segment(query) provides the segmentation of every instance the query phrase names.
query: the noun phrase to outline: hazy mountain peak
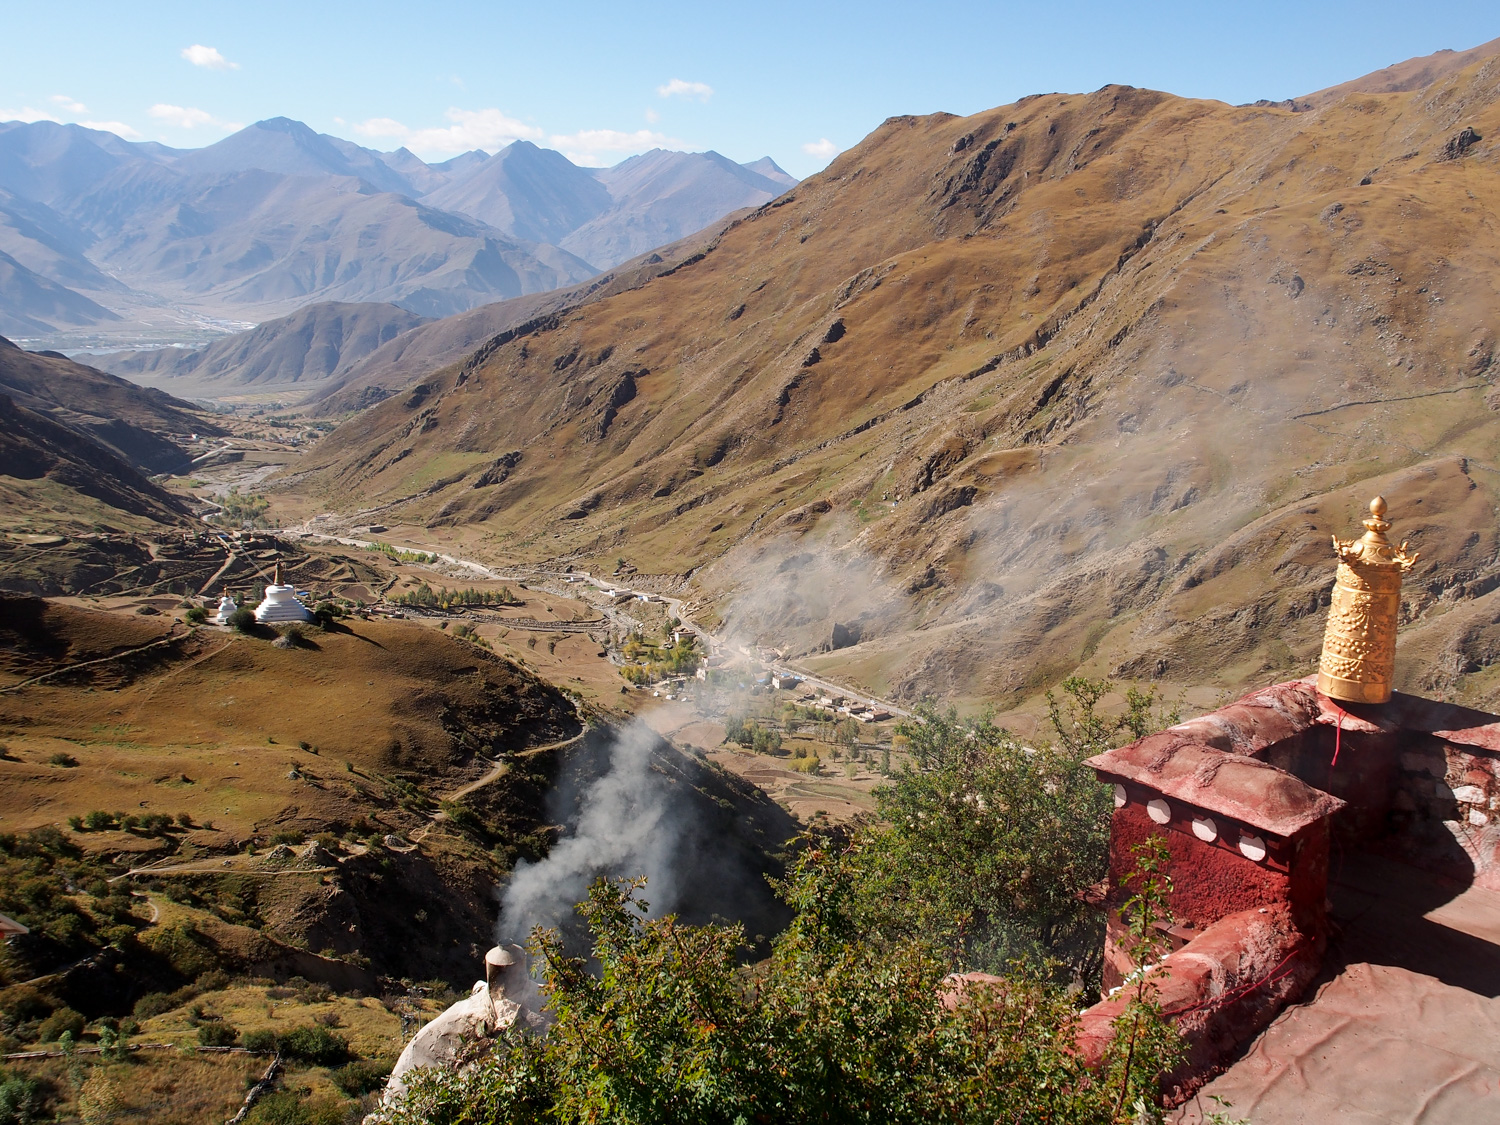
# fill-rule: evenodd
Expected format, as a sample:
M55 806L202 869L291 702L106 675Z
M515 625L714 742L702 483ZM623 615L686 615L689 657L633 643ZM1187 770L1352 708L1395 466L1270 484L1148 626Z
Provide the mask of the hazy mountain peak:
M260 120L207 147L180 155L176 167L196 174L220 174L256 170L296 176L348 176L363 179L379 190L411 194L411 185L377 153L347 141L315 132L307 124L285 117L277 117Z
M740 166L744 168L774 182L789 188L794 186L801 181L786 172L768 155L753 162L745 163Z

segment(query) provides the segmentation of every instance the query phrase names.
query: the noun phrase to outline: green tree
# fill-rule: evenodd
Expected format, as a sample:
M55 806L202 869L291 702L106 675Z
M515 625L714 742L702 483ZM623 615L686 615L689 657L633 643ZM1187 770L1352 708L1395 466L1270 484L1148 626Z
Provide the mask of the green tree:
M1109 797L1077 750L1023 745L986 715L972 720L922 704L915 719L897 728L909 744L910 758L895 771L892 784L876 792L882 824L869 825L862 834L859 914L866 927L889 938L919 938L944 951L955 968L998 971L1020 957L1039 968L1050 965L1059 978L1096 988L1102 965L1102 920L1081 896L1104 874L1108 836Z
M1151 967L1170 952L1170 944L1163 929L1174 921L1168 903L1172 882L1167 870L1172 856L1163 837L1153 836L1132 847L1134 868L1124 881L1133 892L1120 911L1128 929L1129 953L1139 967L1125 983L1130 1002L1115 1023L1117 1049L1109 1071L1109 1080L1118 1090L1113 1110L1118 1119L1128 1106L1150 1106L1157 1100L1156 1078L1182 1058L1182 1041L1164 1020ZM1148 1067L1137 1065L1137 1056L1152 1059Z
M0 1125L32 1125L47 1119L46 1109L51 1086L42 1079L13 1073L0 1069Z

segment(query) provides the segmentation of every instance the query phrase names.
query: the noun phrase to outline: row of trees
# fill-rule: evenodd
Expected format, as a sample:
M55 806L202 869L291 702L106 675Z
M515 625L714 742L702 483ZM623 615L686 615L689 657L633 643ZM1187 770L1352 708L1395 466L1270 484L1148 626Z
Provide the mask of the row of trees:
M902 728L911 756L878 795L879 815L838 833L807 837L778 892L794 913L765 960L751 965L742 929L649 917L641 880L596 883L580 909L592 936L592 949L574 956L551 931L532 935L555 1024L545 1039L508 1038L495 1053L461 1072L425 1072L393 1115L394 1123L499 1125L526 1121L706 1123L798 1122L1148 1122L1158 1120L1156 1080L1179 1056L1179 1044L1140 980L1103 1067L1089 1070L1074 1049L1077 1012L1099 989L1102 923L1081 894L1105 872L1110 797L1082 760L1119 739L1143 733L1159 717L1153 696L1133 694L1124 719L1108 720L1096 710L1107 684L1071 679L1051 708L1057 738L1051 746L1025 747L986 716L971 721L927 707ZM1146 847L1126 916L1144 942L1167 916L1163 852ZM944 982L955 969L1002 974L1001 983L957 989Z
M398 562L421 564L432 564L438 561L437 553L414 552L399 548L382 541L378 541L365 549L370 552L383 554L392 560Z
M399 605L416 607L448 609L475 606L518 606L524 604L523 600L515 596L507 585L497 591L482 591L471 588L450 590L444 585L435 591L424 581L413 590L396 595L392 600Z
M191 815L185 812L177 814L176 818L166 814L134 814L93 810L81 816L69 816L67 823L71 829L77 832L119 830L131 832L139 831L149 835L163 835L174 829L185 830L194 827Z

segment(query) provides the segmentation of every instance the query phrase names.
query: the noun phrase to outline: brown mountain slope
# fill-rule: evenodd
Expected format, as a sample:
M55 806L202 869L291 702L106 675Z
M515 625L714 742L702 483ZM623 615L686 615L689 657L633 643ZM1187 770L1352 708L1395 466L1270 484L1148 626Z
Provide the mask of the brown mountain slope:
M1424 558L1408 585L1408 680L1437 677L1436 687L1488 694L1500 576L1494 493L1500 422L1491 406L1500 191L1492 136L1500 129L1500 64L1490 58L1411 93L1349 93L1309 113L1278 106L1234 107L1127 88L1037 97L971 117L893 118L829 168L727 230L702 259L508 340L350 421L310 454L300 480L340 506L381 505L381 521L482 526L493 554L611 568L616 555L687 588L742 632L806 653L826 643L833 621L859 624L861 643L818 659L823 668L906 698L928 692L1013 701L1075 668L1230 687L1310 668L1331 573L1328 531L1349 532L1364 498L1380 490Z
M107 446L121 459L148 472L166 472L182 467L190 458L179 444L195 434L222 434L223 430L183 401L161 391L143 387L52 352L28 352L0 336L0 391L22 406L47 415L55 421Z
M134 529L154 523L185 523L190 517L180 501L151 482L112 450L75 429L60 424L47 415L17 404L9 395L0 392L0 516L5 530L77 528Z
M199 349L166 348L131 352L119 352L93 357L101 368L142 383L162 383L178 389L253 384L317 384L345 373L381 345L430 320L388 303L323 302L302 307L290 315L263 323L248 331L236 333Z
M1350 93L1392 93L1419 90L1471 65L1500 53L1500 37L1464 51L1445 50L1397 63L1348 82L1316 92L1298 100L1318 106L1326 105Z

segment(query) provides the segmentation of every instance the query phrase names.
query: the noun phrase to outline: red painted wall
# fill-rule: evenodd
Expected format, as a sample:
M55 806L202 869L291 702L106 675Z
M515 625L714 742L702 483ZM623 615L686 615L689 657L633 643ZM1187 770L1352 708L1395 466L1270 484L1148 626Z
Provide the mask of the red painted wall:
M1201 930L1229 914L1261 906L1292 901L1292 880L1289 874L1276 871L1227 849L1197 840L1184 821L1181 831L1156 824L1149 817L1143 804L1134 801L1114 811L1111 830L1110 885L1116 889L1117 904L1134 891L1124 883L1134 866L1131 848L1151 836L1165 836L1170 851L1173 892L1168 901L1178 923Z

